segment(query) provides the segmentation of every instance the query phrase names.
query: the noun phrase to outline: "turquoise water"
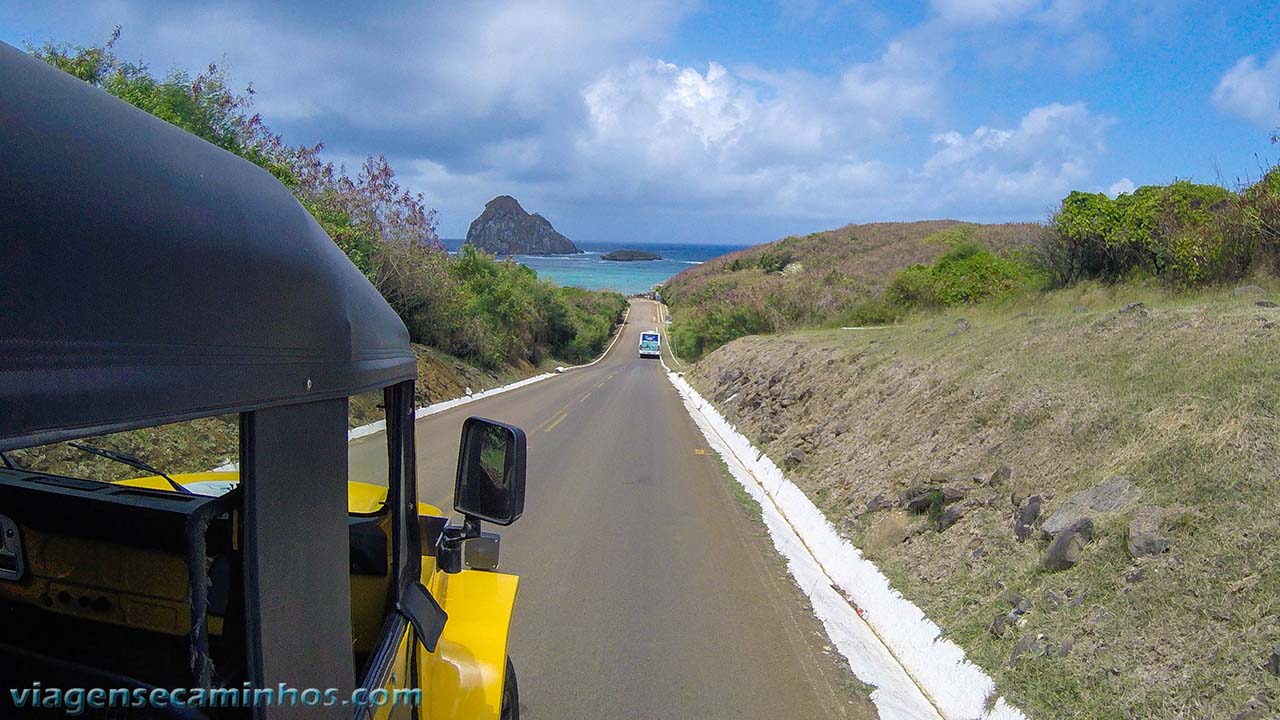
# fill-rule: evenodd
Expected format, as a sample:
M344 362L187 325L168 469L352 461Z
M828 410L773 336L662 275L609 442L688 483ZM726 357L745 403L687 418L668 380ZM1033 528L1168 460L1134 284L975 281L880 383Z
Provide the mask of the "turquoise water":
M564 286L573 286L596 290L614 290L627 294L645 292L680 272L709 259L740 249L742 246L677 244L610 244L576 243L585 252L579 255L563 256L516 256L517 261L535 270L541 278L550 280ZM624 262L600 260L602 254L623 248L642 250L657 253L663 256L664 260ZM459 239L445 239L445 243L450 251L455 251L463 242Z

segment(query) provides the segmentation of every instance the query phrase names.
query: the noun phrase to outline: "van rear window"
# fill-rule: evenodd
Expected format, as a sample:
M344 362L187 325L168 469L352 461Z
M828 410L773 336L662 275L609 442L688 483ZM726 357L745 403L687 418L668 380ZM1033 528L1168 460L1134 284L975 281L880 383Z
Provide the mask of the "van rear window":
M658 341L659 335L655 333L642 333L641 337L642 341Z

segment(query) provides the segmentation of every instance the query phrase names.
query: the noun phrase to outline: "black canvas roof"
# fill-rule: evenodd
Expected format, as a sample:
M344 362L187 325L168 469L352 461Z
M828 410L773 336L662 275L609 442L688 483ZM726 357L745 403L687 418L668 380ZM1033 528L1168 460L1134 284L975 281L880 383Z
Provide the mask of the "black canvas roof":
M189 418L350 395L415 377L415 362L403 322L287 190L266 171L0 42L0 450Z

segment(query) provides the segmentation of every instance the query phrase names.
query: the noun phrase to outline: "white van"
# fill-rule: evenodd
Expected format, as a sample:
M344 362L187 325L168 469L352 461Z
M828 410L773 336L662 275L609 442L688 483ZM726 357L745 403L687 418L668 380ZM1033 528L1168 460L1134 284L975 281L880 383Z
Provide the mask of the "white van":
M660 334L656 331L643 331L640 336L639 349L639 353L640 357L647 357L658 358L660 355Z

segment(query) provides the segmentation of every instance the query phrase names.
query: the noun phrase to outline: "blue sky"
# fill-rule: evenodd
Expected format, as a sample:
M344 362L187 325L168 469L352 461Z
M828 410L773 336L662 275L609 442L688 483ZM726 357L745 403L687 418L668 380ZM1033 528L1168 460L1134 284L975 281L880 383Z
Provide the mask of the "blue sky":
M121 55L155 67L197 69L213 59L227 65L237 83L254 83L259 111L292 143L326 142L330 158L356 167L367 154L386 153L404 182L440 211L440 235L458 238L492 195L511 194L574 239L590 242L708 242L745 244L857 222L951 217L976 221L1043 220L1069 189L1111 192L1179 178L1236 185L1280 158L1269 134L1280 125L1280 8L1273 3L1067 0L935 0L915 3L803 0L736 2L668 0L429 3L411 2L166 2L159 0L51 1L0 5L0 40L17 45L48 40L94 43L122 24Z

